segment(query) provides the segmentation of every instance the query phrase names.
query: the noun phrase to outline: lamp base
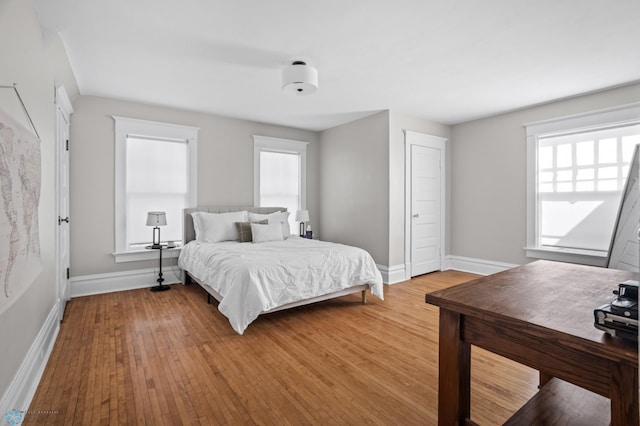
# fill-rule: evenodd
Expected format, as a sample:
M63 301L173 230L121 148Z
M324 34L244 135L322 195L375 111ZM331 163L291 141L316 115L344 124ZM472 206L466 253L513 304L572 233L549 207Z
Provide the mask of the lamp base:
M170 290L171 287L168 285L164 285L160 284L156 286L150 288L150 291L154 292L158 292L163 291Z

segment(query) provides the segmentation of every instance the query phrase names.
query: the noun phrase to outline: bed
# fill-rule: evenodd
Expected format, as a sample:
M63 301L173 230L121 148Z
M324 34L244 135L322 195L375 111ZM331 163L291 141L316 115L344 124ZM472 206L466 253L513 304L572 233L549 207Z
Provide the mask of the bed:
M365 250L345 245L291 236L285 239L263 237L268 231L273 234L278 225L282 236L288 231L288 224L280 220L287 215L285 208L271 207L200 207L184 210L184 244L178 260L178 266L183 269L183 283L196 282L206 290L209 296L219 301L218 310L227 317L233 329L239 334L243 334L246 329L259 315L361 292L362 302L366 304L366 289L383 301L383 290L382 277L372 258ZM253 233L251 243L224 239L232 238L231 234L222 237L223 230L230 231L229 223L233 223L239 232L235 237L246 241L246 235L240 234L242 227L249 223ZM241 216L250 219L245 222L234 220ZM217 226L224 219L226 225ZM244 211L248 216L242 216Z

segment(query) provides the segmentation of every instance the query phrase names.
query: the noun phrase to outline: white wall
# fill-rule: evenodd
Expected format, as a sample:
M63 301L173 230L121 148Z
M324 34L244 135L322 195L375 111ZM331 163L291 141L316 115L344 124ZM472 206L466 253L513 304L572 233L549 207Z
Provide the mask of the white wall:
M156 261L129 262L116 264L113 257L115 233L114 228L114 157L115 151L113 115L199 127L198 150L198 205L253 205L253 134L305 141L309 142L307 160L307 206L310 212L312 227L317 228L319 188L319 162L318 133L273 125L167 108L89 96L81 96L74 104L74 113L71 126L70 176L71 184L70 214L71 248L71 273L73 277L158 267ZM174 280L170 272L164 278Z
M55 304L55 235L56 217L54 192L55 174L54 127L54 85L64 83L72 97L78 90L59 39L52 37L45 44L31 1L17 0L1 0L0 6L0 85L16 83L41 138L42 181L39 208L39 224L42 264L44 269L33 283L0 318L0 361L0 396L4 400L15 398L7 392L11 384L15 384L16 374ZM38 353L34 362L41 362L44 354ZM3 96L3 103L9 101L9 97ZM24 409L27 407L1 407L6 408Z
M526 139L523 124L640 101L640 84L628 86L551 103L484 119L453 126L451 140L451 254L487 260L517 264L523 264L533 260L525 257L523 249L526 242Z

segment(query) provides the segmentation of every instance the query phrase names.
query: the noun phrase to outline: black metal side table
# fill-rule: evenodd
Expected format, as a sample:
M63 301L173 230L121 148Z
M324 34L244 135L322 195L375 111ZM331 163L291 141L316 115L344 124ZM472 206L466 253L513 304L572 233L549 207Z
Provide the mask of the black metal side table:
M162 250L168 246L161 244L159 245L150 245L145 247L145 249L155 250L159 250L159 272L157 281L158 285L150 288L150 291L154 292L165 291L171 288L169 285L164 285L162 284L164 280L162 270Z

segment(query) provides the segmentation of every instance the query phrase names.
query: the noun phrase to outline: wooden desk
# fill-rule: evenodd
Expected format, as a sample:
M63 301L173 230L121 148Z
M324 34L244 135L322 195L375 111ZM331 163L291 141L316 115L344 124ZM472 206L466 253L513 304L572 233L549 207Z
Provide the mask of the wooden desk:
M440 307L438 425L472 424L470 409L470 363L471 345L475 345L540 371L541 391L529 402L538 404L550 398L538 397L543 391L558 395L565 383L551 378L555 377L581 387L571 396L580 403L591 395L585 389L610 399L611 425L639 425L638 386L638 347L636 342L611 337L593 326L593 310L615 298L612 292L624 280L638 278L636 273L547 261L537 261L529 264L426 295L426 302ZM516 415L542 411L540 407L528 410L525 405ZM513 420L512 424L524 424L518 420Z

